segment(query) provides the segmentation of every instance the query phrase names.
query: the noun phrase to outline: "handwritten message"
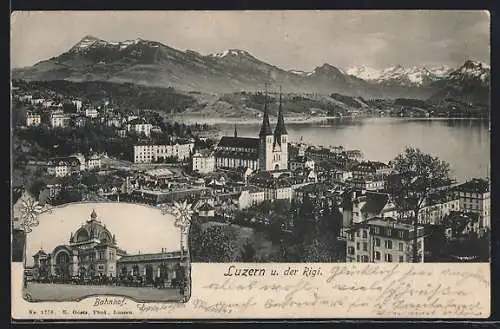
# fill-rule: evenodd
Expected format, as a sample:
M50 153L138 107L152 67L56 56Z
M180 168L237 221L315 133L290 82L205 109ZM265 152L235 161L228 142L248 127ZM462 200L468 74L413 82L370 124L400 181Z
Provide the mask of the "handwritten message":
M19 297L13 299L13 308L21 318L154 318L158 319L179 318L270 318L277 317L300 318L362 318L369 317L392 318L487 318L490 313L490 277L489 264L193 264L191 297L187 303L137 303L123 296L109 297L90 297L79 302L52 303L48 302L30 303ZM45 315L41 310L52 310ZM20 284L12 289L22 289Z

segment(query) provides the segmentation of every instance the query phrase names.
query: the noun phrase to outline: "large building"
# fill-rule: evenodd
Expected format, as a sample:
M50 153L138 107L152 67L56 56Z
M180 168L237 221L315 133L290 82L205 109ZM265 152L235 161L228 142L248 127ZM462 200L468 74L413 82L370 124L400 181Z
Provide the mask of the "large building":
M192 152L194 147L194 143L190 142L185 144L161 145L138 145L134 146L134 163L143 163L162 162L170 158L175 159L181 161L185 160L189 158Z
M288 136L284 121L282 106L282 98L280 93L278 120L274 132L272 131L269 120L267 101L267 91L265 96L263 120L258 138L248 138L238 137L236 129L233 137L229 136L222 137L216 149L215 156L216 166L219 168L229 168L248 167L255 171L259 170L264 171L275 171L288 170Z
M69 244L59 245L50 253L40 250L34 256L34 268L38 277L54 276L67 279L74 277L85 278L99 277L118 278L129 277L142 278L143 282L152 282L157 278L163 278L168 281L179 276L179 269L181 265L181 252L165 252L130 255L118 246L116 238L97 217L96 211L92 211L90 219L73 233L71 233Z
M401 263L405 262L423 262L424 238L424 230L423 226L416 227L416 232L413 225L398 222L392 218L379 218L375 217L353 225L347 232L346 257L346 262L397 262ZM417 245L417 259L413 261L413 250L415 241Z
M141 118L136 118L128 122L127 127L127 131L130 132L134 132L138 134L142 134L146 136L146 137L150 137L151 135L152 124L148 123L145 119Z
M49 254L41 250L33 256L35 266L40 276L49 275L62 277L87 276L91 277L100 276L116 277L116 262L122 256L126 255L126 252L118 247L115 236L108 230L102 222L98 220L96 212L92 211L90 219L73 233L72 232L68 244L58 246Z
M213 172L215 169L215 158L212 152L211 152L207 150L201 150L197 152L192 156L192 170L202 174L207 174L205 173Z
M315 168L315 164L314 160L307 158L309 157L303 156L296 156L296 157L290 160L290 169L292 172L298 169L303 169L308 168L312 170L316 169Z
M455 195L446 192L439 195L434 195L433 198L426 202L419 211L418 220L420 224L427 224L438 225L442 223L442 220L453 212L457 212L460 208L460 199Z
M81 171L82 169L82 164L80 159L76 156L72 156L68 157L62 157L51 159L48 163L47 170L48 174L57 177L63 177L68 176Z
M490 185L489 181L481 179L474 179L459 185L456 189L456 195L460 200L460 210L479 214L479 225L483 228L491 228L491 224L490 220L491 216L490 209L491 198L490 197Z
M355 166L352 170L354 178L366 178L380 176L385 177L391 173L391 168L386 164L381 162L371 161L364 161Z

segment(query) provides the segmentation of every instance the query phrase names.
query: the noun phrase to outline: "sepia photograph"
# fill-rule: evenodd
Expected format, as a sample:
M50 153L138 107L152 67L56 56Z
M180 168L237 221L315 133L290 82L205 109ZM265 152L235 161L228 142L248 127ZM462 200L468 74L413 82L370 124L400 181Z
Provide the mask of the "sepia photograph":
M413 11L276 11L14 12L11 17L11 76L13 241L12 260L25 265L24 295L31 300L76 300L91 295L124 295L136 300L181 300L187 292L188 263L490 263L490 17L488 11ZM161 208L171 208L171 215L162 215ZM180 218L185 222L180 229L173 223Z
M189 256L186 246L182 244L181 230L175 225L174 215L164 215L161 210L145 206L123 203L72 203L40 212L26 242L24 266L24 296L29 302L46 301L77 301L94 295L105 296L123 296L139 302L154 301L182 301L188 291L189 279ZM105 297L96 302L105 304L109 301Z

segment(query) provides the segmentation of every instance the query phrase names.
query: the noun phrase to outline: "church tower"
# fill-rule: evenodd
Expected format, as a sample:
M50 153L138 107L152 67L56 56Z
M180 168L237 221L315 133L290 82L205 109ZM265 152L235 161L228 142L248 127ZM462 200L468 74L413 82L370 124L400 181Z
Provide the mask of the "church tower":
M282 92L280 88L278 120L275 128L274 135L274 140L273 147L275 154L275 167L278 166L280 170L288 170L288 136L284 121L283 111L282 106Z
M268 171L273 170L273 135L270 124L267 103L267 83L266 85L264 103L264 109L263 120L260 131L259 136L259 170L264 171Z

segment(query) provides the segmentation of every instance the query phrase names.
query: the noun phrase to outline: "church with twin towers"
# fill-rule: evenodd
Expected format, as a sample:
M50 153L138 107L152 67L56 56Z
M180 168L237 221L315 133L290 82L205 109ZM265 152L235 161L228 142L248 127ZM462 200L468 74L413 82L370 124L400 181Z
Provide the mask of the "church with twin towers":
M234 136L223 136L217 146L215 153L215 163L217 168L232 168L247 167L255 171L266 171L271 172L284 171L288 170L288 134L285 125L282 104L282 93L280 87L278 114L277 122L274 131L271 127L269 116L267 85L264 97L264 104L262 121L258 138L246 137L239 137L237 131L237 127L235 127Z

